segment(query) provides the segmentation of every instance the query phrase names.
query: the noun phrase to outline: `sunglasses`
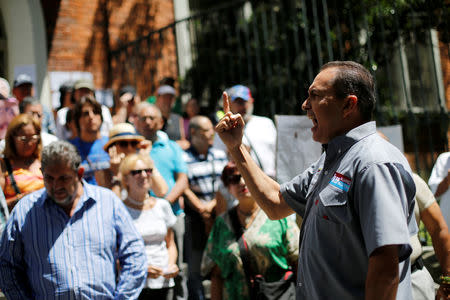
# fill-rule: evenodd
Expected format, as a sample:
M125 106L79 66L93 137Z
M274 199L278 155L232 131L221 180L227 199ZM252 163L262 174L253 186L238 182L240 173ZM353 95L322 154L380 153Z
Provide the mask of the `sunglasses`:
M147 169L131 170L130 173L131 174L134 176L142 174L142 172L144 172L148 175L151 175L153 171L153 169L151 168L147 168Z
M129 146L130 145L132 146L130 147L136 148L138 146L139 142L137 141L128 141L124 140L122 141L118 141L116 144L123 148L125 148Z
M239 184L241 180L241 174L236 174L228 176L228 180L229 184Z

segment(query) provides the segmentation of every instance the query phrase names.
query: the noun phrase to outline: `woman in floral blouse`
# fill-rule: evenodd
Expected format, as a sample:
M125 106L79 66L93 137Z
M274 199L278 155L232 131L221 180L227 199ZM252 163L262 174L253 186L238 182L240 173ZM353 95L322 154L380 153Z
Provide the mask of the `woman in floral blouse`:
M280 280L289 269L296 269L298 254L298 245L299 229L292 217L274 221L270 220L253 198L235 164L230 161L224 169L221 177L224 184L233 196L238 199L239 204L234 208L240 224L243 228L245 238L251 258L251 265L254 273L263 275L266 281L271 282ZM202 262L202 271L203 275L211 274L211 299L249 299L249 291L240 255L239 247L236 238L231 219L232 209L217 218L208 239Z

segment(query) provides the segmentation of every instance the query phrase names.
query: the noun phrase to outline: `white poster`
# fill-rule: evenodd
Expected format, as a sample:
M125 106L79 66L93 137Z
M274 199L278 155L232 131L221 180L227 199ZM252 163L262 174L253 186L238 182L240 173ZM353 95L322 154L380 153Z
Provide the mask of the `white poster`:
M49 72L50 85L52 101L52 107L55 108L59 107L60 103L59 99L60 95L59 89L62 84L69 81L74 82L79 79L88 79L93 81L93 76L90 72L86 72L76 71L70 72L57 71L53 72Z
M322 152L322 147L320 143L313 141L311 132L312 122L307 116L276 115L275 119L277 130L276 172L277 176L277 181L280 183L288 181L297 175L301 173L319 158Z
M377 127L377 131L378 130L384 134L388 139L390 143L397 147L403 154L404 152L404 147L402 129L401 125L393 125L389 126Z

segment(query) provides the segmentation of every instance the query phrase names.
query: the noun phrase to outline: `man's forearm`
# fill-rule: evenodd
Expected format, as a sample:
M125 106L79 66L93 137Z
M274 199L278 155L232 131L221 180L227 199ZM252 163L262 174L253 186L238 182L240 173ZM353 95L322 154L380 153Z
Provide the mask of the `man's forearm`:
M443 275L448 276L450 275L450 236L447 225L437 202L434 202L427 208L423 210L420 214L422 220L427 230L430 234L435 252L441 266L442 271Z
M187 175L183 173L179 173L176 180L175 184L172 188L170 192L166 196L165 198L173 205L176 201L183 193L188 187L188 182Z
M395 300L396 298L397 290L399 282L398 267L398 245L389 245L376 249L372 254L369 259L368 271L365 284L365 300Z
M185 197L186 195L187 205L188 205L200 214L203 213L204 208L203 204L199 198L198 198L189 188L184 191Z
M434 195L436 196L434 197L439 197L447 191L449 187L449 180L447 175L441 182L438 186Z
M264 173L252 159L249 152L246 150L244 145L242 145L238 148L233 150L229 149L231 154L234 159L239 170L245 180L245 182L253 197L259 205L271 219L281 219L293 213L292 209L289 207L279 194L280 188L279 184Z

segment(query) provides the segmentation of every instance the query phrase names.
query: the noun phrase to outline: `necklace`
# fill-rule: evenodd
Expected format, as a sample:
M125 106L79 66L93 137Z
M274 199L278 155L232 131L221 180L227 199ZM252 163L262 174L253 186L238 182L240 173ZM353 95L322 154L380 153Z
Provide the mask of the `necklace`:
M258 212L259 207L257 205L255 208L248 212L243 211L238 205L237 210L240 214L241 214L246 217L252 216L257 210Z
M237 212L242 215L243 220L243 224L245 228L248 228L251 224L255 218L257 214L255 213L259 211L259 207L257 205L253 210L249 212L245 212L243 211L238 207L237 208Z
M143 206L151 201L151 199L147 194L147 196L143 201L139 201L135 200L132 198L128 196L126 200L131 204L135 205L136 206L142 207Z

